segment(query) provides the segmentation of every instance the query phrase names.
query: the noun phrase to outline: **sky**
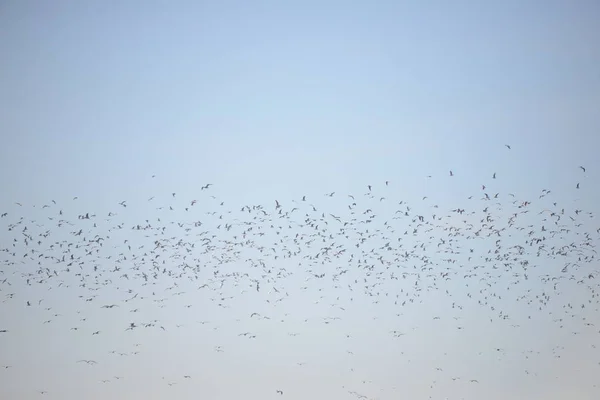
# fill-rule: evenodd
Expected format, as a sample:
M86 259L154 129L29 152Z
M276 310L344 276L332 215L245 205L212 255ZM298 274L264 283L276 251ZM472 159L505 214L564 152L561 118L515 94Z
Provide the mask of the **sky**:
M0 5L0 137L0 215L0 303L0 351L0 381L0 397L10 399L198 399L299 399L304 398L363 399L595 399L599 397L600 351L596 244L600 238L600 107L600 6L594 1L417 2L265 1L248 2L62 1L3 1ZM73 254L78 263L67 267L59 258ZM544 238L542 249L531 238Z

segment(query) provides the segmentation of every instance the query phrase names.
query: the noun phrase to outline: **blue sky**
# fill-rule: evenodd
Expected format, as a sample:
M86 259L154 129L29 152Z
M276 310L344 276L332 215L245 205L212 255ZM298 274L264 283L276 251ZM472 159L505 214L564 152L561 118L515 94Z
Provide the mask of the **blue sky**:
M181 209L194 198L204 210L232 210L224 219L244 218L239 209L246 203L274 208L275 198L290 210L305 194L311 204L334 215L347 214L347 193L366 203L367 184L387 201L367 200L378 215L393 217L401 200L428 214L435 203L443 212L481 201L481 184L500 196L497 218L507 220L512 198L533 201L532 215L557 203L567 208L600 213L600 111L600 26L600 8L595 1L416 2L267 1L251 2L7 1L0 6L0 51L4 56L0 71L0 186L0 210L10 214L0 225L1 229L21 216L48 224L43 206L54 199L57 207L73 217L86 212L117 212L129 225L158 218L190 222L190 215ZM590 381L597 371L586 367L574 378L553 379L573 369L578 358L591 357L589 336L578 342L543 318L524 331L486 326L490 311L472 306L461 314L470 333L456 333L444 295L422 294L423 304L398 318L394 309L357 296L351 301L331 283L306 291L299 276L286 278L288 312L299 320L329 312L313 302L321 297L342 293L341 306L355 311L332 330L299 322L243 325L238 330L258 330L265 341L248 350L238 344L236 324L247 324L247 307L270 311L263 298L244 297L225 311L207 306L207 318L188 314L182 305L210 300L192 297L151 312L146 317L189 326L164 335L140 333L130 344L120 337L130 314L72 305L73 292L54 292L56 307L65 315L79 310L108 332L98 343L59 336L72 322L39 325L44 311L22 310L22 296L48 296L46 286L25 287L8 267L0 267L14 281L10 289L0 285L1 291L18 293L19 301L0 304L3 316L22 334L1 351L16 368L0 370L0 395L23 399L40 397L26 382L36 381L56 398L192 398L205 389L211 399L234 399L236 389L253 398L277 398L269 377L279 380L287 398L348 398L348 390L379 398L488 398L498 391L500 398L596 398ZM537 379L514 372L523 354L543 336L572 350L558 362L547 352L534 356L529 369L542 371ZM431 381L446 381L450 375L470 375L483 370L478 389L450 385L431 393ZM407 331L418 326L421 333L395 354L385 342L398 323ZM140 386L148 377L181 376L191 369L196 380L190 384ZM105 360L107 350L120 346L130 351L135 342L155 349L135 357ZM437 337L430 315L447 312L448 337ZM499 361L489 351L488 336L514 351ZM527 313L507 293L498 307L517 313L526 323ZM335 339L343 332L356 335L352 345L361 362L347 359L349 346ZM293 366L304 355L312 370L303 374L279 364L283 358ZM118 374L125 376L121 385L98 385L96 381ZM195 320L222 318L219 330L206 329ZM114 283L98 292L107 299L123 295ZM79 383L70 392L63 379L58 365ZM93 370L72 360L95 357L100 360ZM432 366L444 352L449 352L441 375ZM580 228L595 232L599 224L589 217ZM410 364L398 364L402 351L413 353ZM466 295L461 281L443 283ZM345 374L351 367L362 369L362 379ZM226 287L223 297L234 296L243 288ZM369 388L354 389L363 379L376 381ZM513 393L498 376L510 375ZM224 354L213 351L218 342L229 349ZM175 206L173 215L155 208ZM213 200L200 188L208 182ZM588 317L599 323L597 307ZM562 296L578 296L574 286ZM364 321L378 318L368 330ZM139 289L140 281L131 281L130 288ZM216 232L217 220L205 229ZM541 189L553 191L540 200ZM1 233L8 244L13 233ZM173 282L161 282L163 291ZM37 329L48 330L42 339Z

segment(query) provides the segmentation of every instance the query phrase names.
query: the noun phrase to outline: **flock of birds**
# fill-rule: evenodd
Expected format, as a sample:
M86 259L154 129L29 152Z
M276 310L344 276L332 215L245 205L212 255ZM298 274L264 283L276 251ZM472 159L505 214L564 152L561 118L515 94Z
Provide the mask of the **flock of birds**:
M116 202L108 212L81 210L76 197L70 202L49 201L45 204L29 206L21 203L1 213L0 272L0 310L7 307L44 308L43 324L56 323L62 316L41 297L50 289L62 292L72 304L90 305L127 316L130 320L117 329L133 336L139 329L171 330L156 319L144 320L137 317L150 303L161 308L178 296L208 293L213 304L224 311L235 306L235 294L260 297L265 307L246 316L249 321L270 320L267 310L283 306L296 293L310 293L310 301L327 305L332 314L318 322L332 325L352 311L352 303L361 297L375 306L384 304L397 310L396 318L402 320L402 309L415 307L433 292L445 297L459 331L461 310L469 304L482 308L490 319L518 327L510 313L502 309L502 298L517 302L528 319L548 312L559 328L568 320L600 336L600 327L593 324L598 315L598 279L600 272L595 243L600 237L600 226L593 213L554 200L551 190L542 189L537 198L521 199L515 194L489 191L497 177L494 172L478 193L469 196L461 207L448 207L423 197L419 205L388 197L390 181L365 186L362 193L328 193L285 200L280 198L258 204L240 204L231 208L227 200L216 197L212 183L201 185L198 198L180 199L176 193L148 198L136 205L129 201ZM104 331L87 327L84 315L77 326L65 326L65 330L99 336ZM0 349L7 336L20 334L0 321ZM26 298L21 286L43 288L36 298ZM242 339L256 339L257 333L243 331L235 333ZM81 358L72 362L93 367L99 361ZM365 400L371 396L348 389L349 396ZM389 330L389 336L396 338L406 335L408 330ZM567 294L566 286L575 285L579 297ZM284 397L286 388L273 387L273 393ZM464 377L469 384L479 384L482 378ZM138 354L139 348L128 352L110 351L118 355ZM118 375L101 381L105 383L125 378ZM223 345L216 345L214 352L226 352ZM19 367L3 364L0 352L0 365L5 369ZM432 315L434 320L451 316Z

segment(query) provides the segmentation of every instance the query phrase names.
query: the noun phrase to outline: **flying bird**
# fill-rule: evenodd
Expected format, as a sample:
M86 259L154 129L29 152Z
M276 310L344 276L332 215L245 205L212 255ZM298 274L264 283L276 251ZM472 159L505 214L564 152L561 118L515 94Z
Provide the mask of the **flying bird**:
M80 360L76 362L79 362L77 363L84 362L89 365L93 365L97 364L97 362L93 360Z

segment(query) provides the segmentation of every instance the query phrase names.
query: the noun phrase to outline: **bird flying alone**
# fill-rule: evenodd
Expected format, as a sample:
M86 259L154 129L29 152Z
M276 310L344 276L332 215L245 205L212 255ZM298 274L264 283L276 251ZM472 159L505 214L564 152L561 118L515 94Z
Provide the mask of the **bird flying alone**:
M97 362L93 360L79 360L78 363L84 362L85 363L89 365L93 365L98 363Z

